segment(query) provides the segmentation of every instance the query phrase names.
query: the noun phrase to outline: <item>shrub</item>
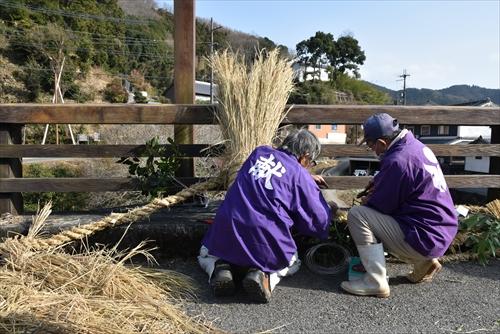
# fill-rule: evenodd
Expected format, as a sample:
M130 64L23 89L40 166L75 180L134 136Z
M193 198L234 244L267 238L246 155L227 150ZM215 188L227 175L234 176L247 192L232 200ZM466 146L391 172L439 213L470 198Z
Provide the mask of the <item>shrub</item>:
M58 132L59 138L59 142L62 144L72 144L70 133L67 125L61 125L50 124L48 130L46 141L46 144L51 144L56 143L56 127ZM45 130L46 125L40 124L28 124L25 128L25 144L39 144L42 142ZM80 124L72 124L71 127L76 140L77 134L87 132L87 126Z
M164 146L159 143L158 137L155 137L147 141L143 150L136 152L140 155L144 155L147 157L142 160L137 157L123 157L118 162L128 166L130 176L138 180L142 194L148 196L155 197L168 191L171 186L174 185L175 173L180 166L180 162L179 158L183 156L178 147L171 138L167 139L170 145L170 153Z
M134 94L134 99L136 103L146 103L148 102L148 98L142 95L142 92L138 91L137 90Z
M131 71L129 78L129 80L136 90L141 91L145 91L149 93L152 93L152 86L147 82L146 81L143 74L138 70L135 69Z
M493 257L494 259L500 248L500 219L491 214L479 212L480 213L474 213L460 220L459 229L459 237L461 234L463 241L460 251L468 250L477 255L479 262L484 265L484 264L488 263L488 258Z
M128 99L128 94L126 90L122 87L122 83L120 78L116 78L112 80L112 82L107 85L104 91L104 99L109 102L114 103L126 103Z
M85 209L89 195L85 193L70 192L66 193L46 192L30 192L28 193L23 193L24 203L24 209L27 211L36 211L39 202L41 206L51 200L54 211L76 211ZM41 178L56 177L78 177L82 176L82 172L78 167L63 163L60 164L49 166L41 164L34 164L24 165L24 169L23 173L25 177Z

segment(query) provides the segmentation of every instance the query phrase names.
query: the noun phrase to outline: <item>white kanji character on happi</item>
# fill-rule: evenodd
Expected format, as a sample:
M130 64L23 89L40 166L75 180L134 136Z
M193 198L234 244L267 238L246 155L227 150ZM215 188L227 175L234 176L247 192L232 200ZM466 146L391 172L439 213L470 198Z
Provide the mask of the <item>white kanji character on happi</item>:
M249 170L248 173L252 174L255 180L262 178L265 178L265 188L270 190L274 190L271 183L271 178L273 175L278 177L282 177L282 175L287 171L280 161L274 161L275 157L271 153L269 159L261 156L256 162Z

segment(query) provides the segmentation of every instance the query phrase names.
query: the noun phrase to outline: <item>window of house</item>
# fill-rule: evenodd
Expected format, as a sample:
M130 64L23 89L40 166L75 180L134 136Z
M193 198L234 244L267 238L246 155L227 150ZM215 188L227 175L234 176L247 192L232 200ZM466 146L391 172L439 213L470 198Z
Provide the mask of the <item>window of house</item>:
M337 130L337 124L332 124L331 127L332 130Z
M315 127L315 129L320 130L321 129L321 125L320 124L316 124Z
M440 125L438 128L438 135L449 135L449 126L445 125Z
M430 128L431 130L430 125L422 125L420 129L420 135L423 136L429 136L431 132L430 130Z

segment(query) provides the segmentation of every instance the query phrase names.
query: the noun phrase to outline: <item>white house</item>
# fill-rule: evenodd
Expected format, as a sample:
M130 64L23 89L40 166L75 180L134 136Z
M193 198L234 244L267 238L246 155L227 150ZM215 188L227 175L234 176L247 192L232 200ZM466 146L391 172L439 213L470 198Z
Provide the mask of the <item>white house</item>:
M197 80L196 79L194 88L195 94L195 99L199 101L209 102L210 100L210 82L199 81ZM167 89L165 97L169 98L172 101L174 101L175 91L173 83L168 90ZM213 84L213 88L212 86L214 98L218 95L217 94L218 89L217 84Z
M292 66L292 68L298 81L302 82L306 80L312 80L313 78L311 73L318 70L317 68L313 68L312 66L306 66L297 62L295 62ZM319 69L319 79L321 81L327 81L329 80L329 76L325 66L321 66ZM308 73L306 77L304 78L306 72ZM315 79L318 79L316 76Z
M489 173L490 157L486 156L469 156L465 158L465 165L464 170L466 171L478 173ZM490 141L484 139L480 136L476 139L468 144L488 144Z

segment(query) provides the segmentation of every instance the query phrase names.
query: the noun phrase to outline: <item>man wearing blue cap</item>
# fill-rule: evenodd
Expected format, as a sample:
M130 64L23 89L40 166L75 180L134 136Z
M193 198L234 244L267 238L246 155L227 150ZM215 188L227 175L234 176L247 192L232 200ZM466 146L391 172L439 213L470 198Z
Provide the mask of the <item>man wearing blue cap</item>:
M357 248L366 273L361 279L342 282L341 286L345 291L357 295L374 295L378 297L389 297L390 291L386 276L384 249L404 261L413 265L413 271L406 277L413 283L430 281L441 268L438 258L443 255L456 235L458 224L455 208L444 177L437 159L431 150L419 141L406 129L400 130L398 121L386 113L378 113L368 118L363 125L364 135L363 142L380 157L380 170L367 187L366 195L361 198L362 205L353 207L348 214L348 226Z

